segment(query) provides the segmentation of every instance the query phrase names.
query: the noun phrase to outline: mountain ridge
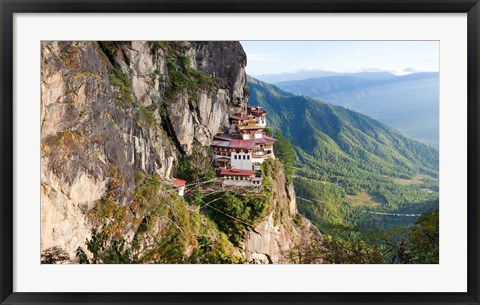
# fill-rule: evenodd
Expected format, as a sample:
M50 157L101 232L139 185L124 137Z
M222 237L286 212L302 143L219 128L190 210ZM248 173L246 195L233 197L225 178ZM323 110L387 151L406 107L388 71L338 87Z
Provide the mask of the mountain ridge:
M439 137L439 72L425 72L398 76L392 75L385 77L376 73L360 74L346 74L275 83L275 85L283 90L299 95L303 95L318 99L362 113L397 129L414 138L432 146L438 147Z
M365 115L352 111L340 106L333 105L311 98L303 96L296 96L280 89L274 85L269 84L247 77L250 90L250 99L252 103L256 103L264 108L268 112L271 124L282 131L290 140L295 147L301 168L299 172L302 176L342 184L347 192L353 194L363 191L378 193L378 189L385 186L395 178L408 180L420 175L426 176L425 181L438 179L438 151L431 147L418 141L411 139L402 133ZM392 207L402 203L397 200L389 200L386 191L380 191L384 200ZM423 194L422 198L429 196Z

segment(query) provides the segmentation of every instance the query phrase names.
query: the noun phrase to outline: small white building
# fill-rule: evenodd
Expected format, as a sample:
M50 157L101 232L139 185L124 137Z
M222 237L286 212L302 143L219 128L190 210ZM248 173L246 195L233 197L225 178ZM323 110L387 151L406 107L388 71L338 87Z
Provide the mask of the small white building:
M262 178L260 177L256 177L254 171L252 170L228 169L224 169L220 171L220 176L223 177L223 185L228 186L252 186L257 187L261 186Z
M179 196L184 196L185 191L186 181L181 179L174 178L167 181L177 190Z

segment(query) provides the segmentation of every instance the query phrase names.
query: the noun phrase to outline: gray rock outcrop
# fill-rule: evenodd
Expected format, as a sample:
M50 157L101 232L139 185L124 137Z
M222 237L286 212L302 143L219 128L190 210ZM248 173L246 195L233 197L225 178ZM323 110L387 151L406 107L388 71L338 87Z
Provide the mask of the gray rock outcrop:
M229 114L244 109L247 100L244 94L246 56L239 43L225 42L191 42L178 43L168 51L190 57L192 68L213 76L219 80L211 90L203 89L197 90L198 102L192 98L192 92L181 91L169 100L169 105L165 108L166 96L172 85L168 72L166 51L152 42L110 42L106 53L97 42L42 42L41 89L41 127L42 153L41 160L41 213L42 217L41 250L58 246L73 256L78 246L84 247L85 240L90 237L91 228L86 220L85 213L93 208L96 201L103 197L108 190L113 168L123 177L121 193L116 194L122 204L130 204L134 187L134 172L141 170L149 174L156 173L165 178L173 174L180 153L190 154L193 143L197 141L203 145L209 144L213 136L227 124ZM116 84L115 69L130 78L131 89ZM142 117L142 111L150 117Z
M239 42L147 42L143 41L125 42L54 42L42 42L41 93L41 251L60 248L74 260L77 247L85 250L85 240L91 238L93 225L87 216L103 197L114 197L118 205L128 210L134 200L135 186L135 174L140 172L165 178L175 175L180 157L191 154L195 145L205 146L210 144L214 135L228 126L228 115L244 111L247 103L246 88L246 55ZM235 250L235 255L243 255L249 263L278 263L283 253L301 240L309 224L305 219L302 225L294 225L294 217L298 218L293 185L285 187L285 175L279 170L275 181L275 208L252 230L247 232L244 247ZM134 236L138 226L133 224L133 217L125 217L130 223L123 235L128 238Z

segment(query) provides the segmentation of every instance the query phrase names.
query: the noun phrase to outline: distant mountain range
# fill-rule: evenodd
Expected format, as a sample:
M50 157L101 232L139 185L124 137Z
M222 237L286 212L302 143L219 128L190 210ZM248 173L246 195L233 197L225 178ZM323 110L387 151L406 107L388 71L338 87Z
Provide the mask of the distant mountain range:
M302 80L313 78L317 78L333 76L363 76L367 78L388 77L395 75L387 71L382 71L378 70L371 69L373 70L367 70L355 72L343 72L324 70L303 70L296 72L289 73L271 74L256 75L251 77L267 83L277 84L277 83L289 81Z
M324 71L303 71L298 73L271 75L262 76L264 80L269 80L283 90L299 95L303 95L315 98L351 109L367 115L397 129L414 138L432 146L438 148L439 138L439 72L414 73L402 76L398 76L388 72L371 72L343 73Z
M274 85L265 83L249 77L248 84L250 91L250 104L262 106L268 113L268 123L274 129L279 128L292 143L298 158L296 168L295 188L299 196L321 201L325 204L318 206L299 200L299 209L320 227L336 224L351 225L367 228L373 226L384 227L392 225L408 225L416 220L411 217L388 218L371 215L367 217L364 213L354 211L357 206L355 202L363 196L371 198L369 209L375 208L379 211L390 212L423 213L438 206L438 150L408 137L398 131L363 114L305 96L298 96L284 91Z
M342 107L333 105L305 96L298 96L284 91L273 85L249 78L248 83L251 92L250 103L260 105L268 111L269 122L274 126L280 128L296 147L307 153L327 162L335 160L334 166L340 166L336 162L352 163L356 171L366 171L373 174L378 173L384 175L408 178L419 173L435 176L438 168L438 151L422 143L412 140L396 130L369 117Z

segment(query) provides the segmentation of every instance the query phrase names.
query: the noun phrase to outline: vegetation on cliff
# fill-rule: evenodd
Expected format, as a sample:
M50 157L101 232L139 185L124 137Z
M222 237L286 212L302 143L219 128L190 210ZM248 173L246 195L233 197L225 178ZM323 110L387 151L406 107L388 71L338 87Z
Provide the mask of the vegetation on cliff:
M244 189L238 188L226 190L206 188L192 188L192 193L182 198L169 184L163 182L160 177L139 172L135 177L136 187L133 203L128 206L121 206L112 195L101 199L90 213L91 220L99 230L94 230L91 238L86 242L88 251L78 248L77 257L81 263L171 263L246 263L245 257L240 252L248 230L254 230L255 225L274 207L273 175L282 168L282 164L277 160L268 159L262 166L264 178L261 192L253 188ZM195 178L204 181L208 177L200 173L209 173L211 165L204 162L202 167L197 163L185 163L184 165ZM135 233L132 241L127 241L122 234L130 230Z
M164 262L176 263L197 262L242 262L240 257L225 234L218 230L217 225L201 212L198 205L178 196L166 180L178 171L188 179L210 179L216 175L211 168L205 167L208 154L203 147L209 141L209 137L219 131L230 111L240 110L245 102L243 95L245 55L238 43L166 42L65 42L49 41L42 44L42 217L49 220L42 222L42 260L47 263L76 261L75 257L83 263L141 263ZM207 61L207 65L199 65L197 58L213 56L231 61L228 70L223 63ZM191 165L204 168L206 173L184 168ZM205 164L200 163L195 150L201 150Z

